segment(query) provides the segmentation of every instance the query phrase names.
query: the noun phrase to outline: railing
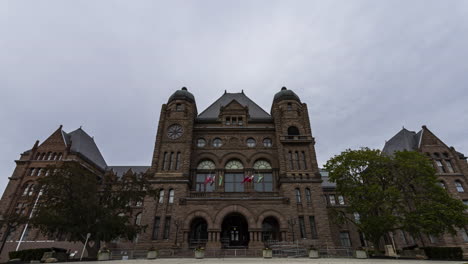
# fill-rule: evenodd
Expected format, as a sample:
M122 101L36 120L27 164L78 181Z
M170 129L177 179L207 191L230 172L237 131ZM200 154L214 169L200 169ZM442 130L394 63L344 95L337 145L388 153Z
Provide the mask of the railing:
M193 191L189 193L189 198L244 198L248 197L257 198L263 198L274 197L276 198L281 197L280 196L278 192L199 192Z
M296 242L276 242L278 243L268 245L272 249L273 257L308 257L308 248ZM205 249L205 257L210 258L249 257L262 257L262 249L234 248L227 249ZM321 246L317 248L320 258L353 258L354 254L354 250L352 248L342 247L333 247ZM123 249L111 249L111 259L115 260L130 259L146 259L147 250ZM194 249L158 249L158 258L190 258L194 257Z
M288 135L284 136L280 136L280 141L287 142L313 142L314 138L311 136L292 135L291 135Z

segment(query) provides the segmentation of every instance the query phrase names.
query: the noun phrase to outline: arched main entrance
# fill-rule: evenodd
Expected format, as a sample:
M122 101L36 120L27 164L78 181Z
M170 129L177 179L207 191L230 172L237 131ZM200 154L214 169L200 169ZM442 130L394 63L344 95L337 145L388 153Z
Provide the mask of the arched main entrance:
M244 216L238 213L232 213L225 216L222 223L221 241L223 248L244 248L248 247L249 239L248 225L247 221Z
M274 242L279 241L281 240L279 223L275 217L270 216L266 218L265 218L262 223L262 241L267 242Z
M208 233L207 228L208 226L206 220L200 217L196 217L198 218L193 219L190 225L189 242L189 247L192 248L196 247L205 246L207 242L208 238Z

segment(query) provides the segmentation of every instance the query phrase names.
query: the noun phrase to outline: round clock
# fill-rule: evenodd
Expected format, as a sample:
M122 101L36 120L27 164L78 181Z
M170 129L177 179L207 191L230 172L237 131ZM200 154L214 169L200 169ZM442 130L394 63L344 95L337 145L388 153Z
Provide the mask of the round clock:
M167 134L170 139L176 139L181 137L183 133L183 129L181 125L175 124L173 125L171 125L168 129Z

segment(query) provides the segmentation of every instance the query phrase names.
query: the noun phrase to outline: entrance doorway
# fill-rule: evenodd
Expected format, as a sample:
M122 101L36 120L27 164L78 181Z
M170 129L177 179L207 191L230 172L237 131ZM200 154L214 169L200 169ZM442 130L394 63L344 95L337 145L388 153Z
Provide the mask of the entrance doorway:
M196 217L198 218L193 219L190 226L189 241L189 247L192 248L204 246L206 245L208 239L207 224L206 220L200 217Z
M248 248L249 238L248 225L247 221L244 216L238 213L233 213L226 216L223 221L222 225L221 240L223 248Z

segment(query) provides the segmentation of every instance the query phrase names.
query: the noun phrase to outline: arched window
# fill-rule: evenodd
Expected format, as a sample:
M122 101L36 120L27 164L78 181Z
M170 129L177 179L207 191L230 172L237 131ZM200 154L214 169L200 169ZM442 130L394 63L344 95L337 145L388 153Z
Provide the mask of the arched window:
M168 158L168 153L166 152L164 152L163 157L163 170L168 170L169 161Z
M461 181L457 180L456 179L455 184L457 191L461 193L464 192L464 189L462 184Z
M295 192L296 203L299 204L301 203L301 193L299 188L297 188L296 187Z
M302 154L301 157L301 161L303 165L303 169L307 170L307 162L306 155L304 151L302 151L301 154Z
M173 168L173 158L174 152L171 152L169 158L169 165L168 170L172 170Z
M169 191L169 195L168 202L169 204L173 204L174 202L174 189L170 189Z
M181 153L179 152L177 152L176 157L176 161L175 170L179 170L180 166Z
M139 226L141 225L142 213L138 213L135 218L135 225Z
M444 182L443 181L439 181L438 183L441 188L446 189L446 186Z
M251 138L248 138L247 141L247 146L250 147L254 147L256 146L256 142L255 139Z
M51 161L52 160L56 160L57 156L57 154L55 151L52 155Z
M164 201L164 189L160 189L159 194L159 202L161 205Z
M244 167L242 163L238 160L231 160L226 163L225 168L226 171L225 176L225 192L243 192L244 190L244 183L243 185L244 177L244 173L243 171Z
M35 159L38 160L40 159L41 153L37 153Z
M212 143L213 147L221 147L222 145L222 140L219 138L215 138Z
M47 156L47 160L52 160L52 152L48 152Z
M61 160L62 158L62 153L59 153L57 159L57 160Z
M41 158L40 156L40 160L45 160L46 156L46 153L42 153Z
M214 179L208 183L207 184L207 179L209 180L213 178L215 175L215 169L216 167L213 161L209 160L203 160L198 164L197 168L196 177L195 182L196 182L195 186L195 190L201 192L211 192L213 191L215 186L214 181Z
M268 192L274 191L273 190L273 182L272 167L270 163L268 161L264 160L257 160L254 164L253 166L254 170L254 187L255 191Z
M288 126L288 135L292 135L292 136L301 134L299 133L299 129L298 128L294 126L290 126L289 128Z
M42 176L43 172L43 169L42 168L38 169L37 177L38 176Z
M36 168L31 168L30 171L29 175L32 176L34 176L35 172L36 172L35 169Z
M311 204L311 193L309 188L306 188L305 190L306 198L306 202L309 204Z
M243 164L238 160L231 160L226 163L225 168L227 170L237 170L244 169Z
M269 138L265 138L264 140L263 138L263 143L264 147L272 147L272 140Z

